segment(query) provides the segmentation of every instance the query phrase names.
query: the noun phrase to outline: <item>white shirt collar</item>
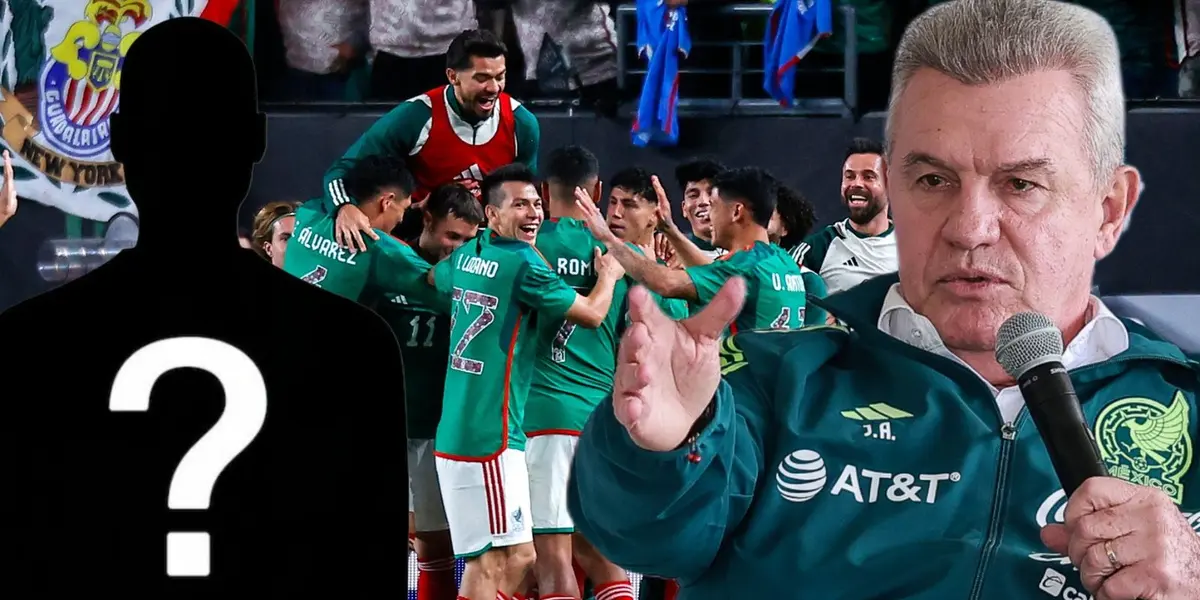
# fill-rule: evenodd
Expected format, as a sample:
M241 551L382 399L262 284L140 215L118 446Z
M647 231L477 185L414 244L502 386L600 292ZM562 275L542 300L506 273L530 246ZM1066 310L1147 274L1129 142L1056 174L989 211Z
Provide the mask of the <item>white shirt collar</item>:
M1093 296L1090 301L1089 320L1064 351L1062 364L1069 370L1105 361L1128 349L1130 343L1127 327L1099 299ZM877 325L881 331L899 340L921 349L956 361L970 367L946 348L931 321L913 310L900 293L899 283L892 286L885 298ZM995 393L1000 392L989 383L989 387Z

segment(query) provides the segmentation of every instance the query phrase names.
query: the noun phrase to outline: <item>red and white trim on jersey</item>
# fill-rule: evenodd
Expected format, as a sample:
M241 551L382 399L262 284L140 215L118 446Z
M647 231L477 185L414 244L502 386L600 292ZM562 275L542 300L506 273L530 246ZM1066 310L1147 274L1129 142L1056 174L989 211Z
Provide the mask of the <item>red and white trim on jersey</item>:
M500 459L498 456L482 464L483 474L490 531L491 535L502 535L508 533L506 503L504 489L503 471L500 464Z
M470 457L456 455L435 450L434 455L443 459L465 462L485 462L494 461L508 449L511 400L512 372L518 340L525 314L519 314L512 330L508 347L506 352L503 399L501 411L502 441L500 447L493 453L484 457Z
M633 585L628 581L622 581L603 584L596 587L594 591L595 600L625 600L635 598Z

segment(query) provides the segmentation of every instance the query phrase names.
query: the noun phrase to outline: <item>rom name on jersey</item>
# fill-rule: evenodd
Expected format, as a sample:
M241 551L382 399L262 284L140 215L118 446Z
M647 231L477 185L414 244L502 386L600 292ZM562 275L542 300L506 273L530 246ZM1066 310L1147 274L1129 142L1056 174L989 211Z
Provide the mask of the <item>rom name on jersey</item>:
M311 227L304 227L295 239L303 246L322 256L350 265L357 265L355 258L357 251L343 248L331 240L313 232Z

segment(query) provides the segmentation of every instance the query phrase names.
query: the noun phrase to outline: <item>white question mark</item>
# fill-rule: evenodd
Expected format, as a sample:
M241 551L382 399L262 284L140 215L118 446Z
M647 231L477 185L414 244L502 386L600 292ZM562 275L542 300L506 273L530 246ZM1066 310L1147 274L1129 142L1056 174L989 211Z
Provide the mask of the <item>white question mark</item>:
M257 366L245 353L224 342L202 337L178 337L152 343L140 349L127 359L116 375L110 396L110 410L116 412L144 412L148 410L150 395L154 384L164 373L180 368L197 368L215 375L225 392L225 408L216 424L192 446L176 468L169 488L168 507L172 509L208 510L215 481L229 463L251 443L264 425L267 407L267 395L265 383ZM208 532L168 532L167 537L167 574L173 577L208 577L210 570L210 541Z

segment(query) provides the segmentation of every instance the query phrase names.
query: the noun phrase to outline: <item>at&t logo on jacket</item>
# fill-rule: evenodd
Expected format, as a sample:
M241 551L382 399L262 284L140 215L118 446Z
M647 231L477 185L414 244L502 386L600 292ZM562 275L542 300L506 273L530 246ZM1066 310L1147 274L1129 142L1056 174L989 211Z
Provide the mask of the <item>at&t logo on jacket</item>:
M872 504L881 501L934 504L945 485L959 482L962 475L958 472L923 474L883 472L846 463L829 488L829 496L847 495L860 504ZM827 485L830 472L822 456L814 450L800 449L791 453L778 464L776 476L776 486L781 497L790 502L806 502L820 495Z

